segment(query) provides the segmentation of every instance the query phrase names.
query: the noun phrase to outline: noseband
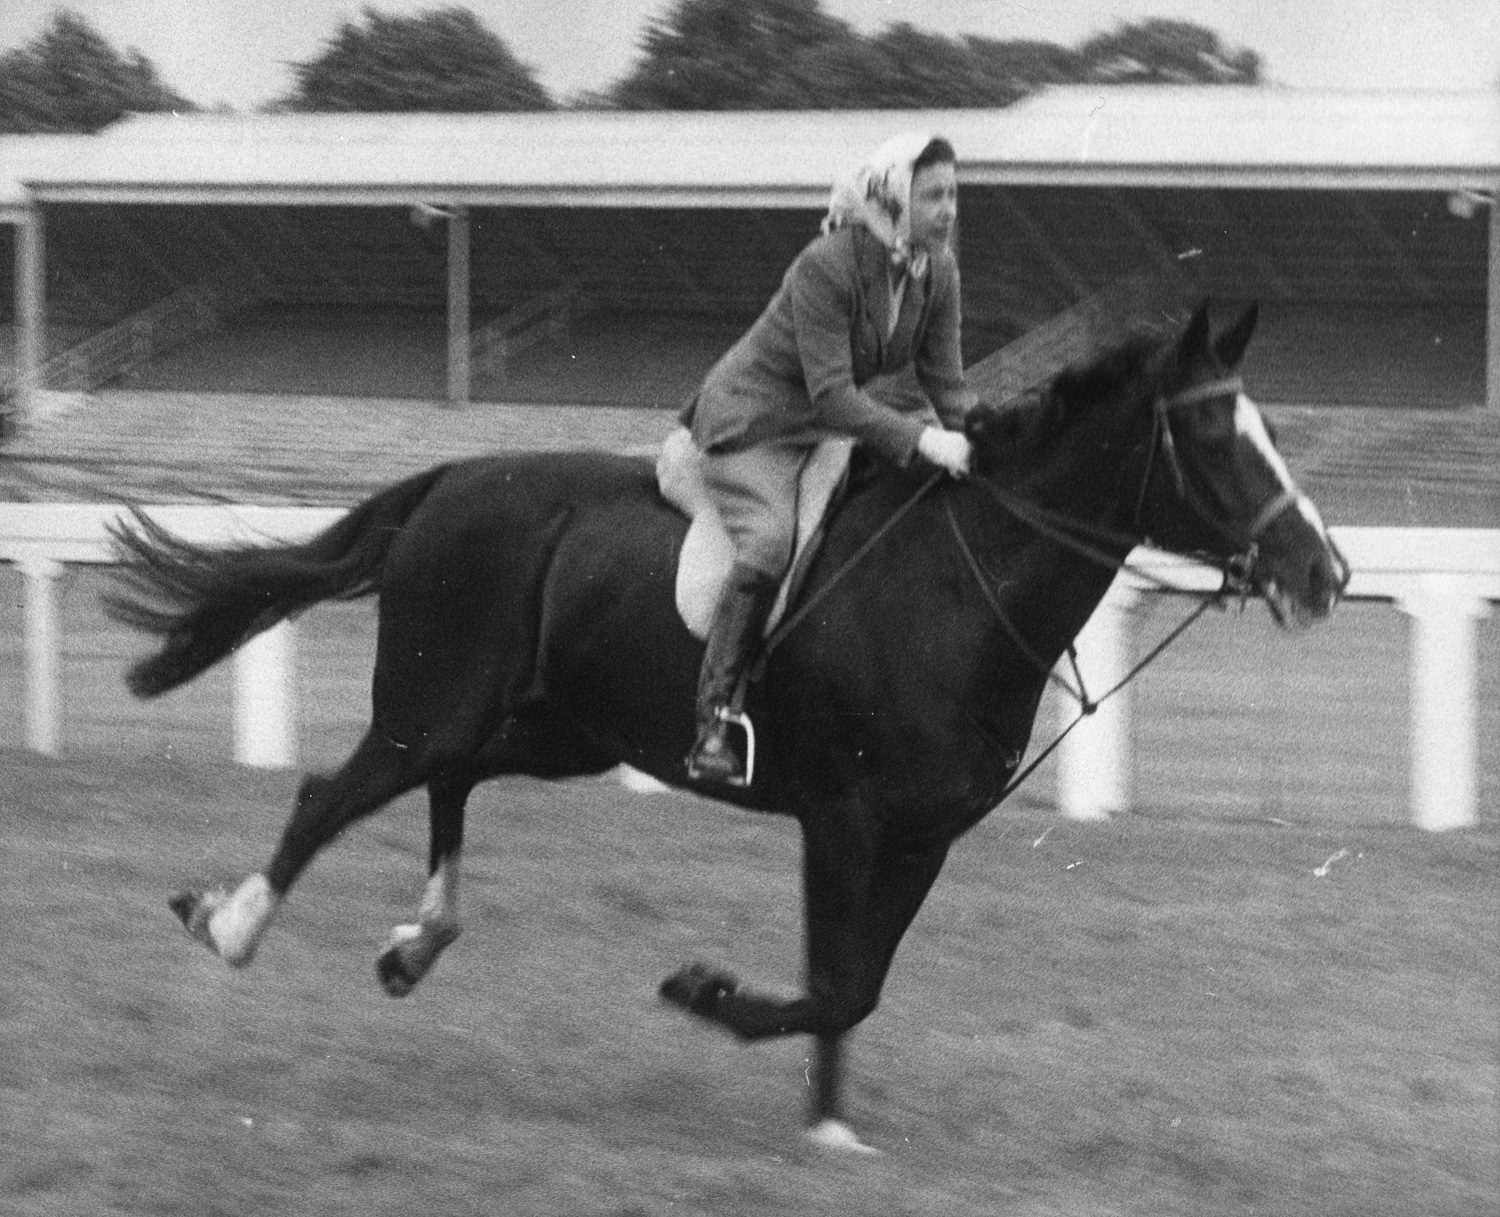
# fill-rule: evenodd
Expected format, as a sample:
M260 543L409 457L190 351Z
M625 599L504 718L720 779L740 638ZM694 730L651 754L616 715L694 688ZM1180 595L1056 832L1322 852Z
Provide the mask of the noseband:
M1135 528L1139 533L1144 504L1158 450L1171 475L1177 496L1207 526L1240 548L1224 564L1226 579L1231 589L1242 594L1249 591L1258 553L1259 539L1268 527L1285 512L1296 505L1299 496L1287 488L1271 496L1244 529L1218 517L1187 477L1175 441L1171 425L1172 414L1229 395L1239 396L1245 388L1241 376L1229 376L1195 385L1170 395L1158 395L1153 404L1153 436L1135 512Z

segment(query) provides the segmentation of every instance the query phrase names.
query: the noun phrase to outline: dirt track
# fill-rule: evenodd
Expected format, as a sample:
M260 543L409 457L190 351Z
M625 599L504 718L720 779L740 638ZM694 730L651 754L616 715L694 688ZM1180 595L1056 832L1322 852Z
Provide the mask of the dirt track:
M797 976L796 841L790 826L674 796L631 797L609 782L492 784L475 797L465 869L467 932L413 997L395 1003L376 989L371 966L388 927L408 914L420 887L424 824L412 800L349 832L308 872L250 970L233 975L180 931L163 904L178 883L230 877L259 862L283 819L292 779L180 762L49 762L0 751L7 800L0 947L6 1051L0 1061L0 1210L8 1214L653 1214L1025 1214L1483 1214L1500 1194L1494 1127L1500 848L1493 829L1438 838L1392 827L1303 828L1129 818L1107 827L1068 826L1025 801L998 813L961 844L897 960L885 1002L853 1041L852 1116L883 1157L828 1161L801 1147L803 1045L792 1041L747 1049L657 1003L655 982L687 958L724 962L758 985L793 986Z

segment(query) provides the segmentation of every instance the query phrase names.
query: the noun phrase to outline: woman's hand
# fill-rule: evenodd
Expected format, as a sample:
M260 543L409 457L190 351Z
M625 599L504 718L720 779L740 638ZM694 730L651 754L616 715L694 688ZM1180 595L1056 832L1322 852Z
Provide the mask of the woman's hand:
M944 469L955 478L965 478L970 473L971 445L966 436L959 432L928 425L920 434L917 446L918 453L926 460Z

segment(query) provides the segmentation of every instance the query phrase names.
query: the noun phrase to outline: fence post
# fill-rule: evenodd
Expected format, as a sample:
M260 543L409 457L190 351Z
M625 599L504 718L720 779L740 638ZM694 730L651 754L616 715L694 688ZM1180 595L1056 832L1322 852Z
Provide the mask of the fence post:
M24 630L25 636L25 739L27 748L49 755L57 755L60 749L59 633L54 588L55 581L64 572L62 564L52 559L38 556L27 556L19 563L25 580Z
M1058 802L1064 817L1075 820L1101 820L1129 807L1130 766L1128 689L1120 691L1072 731L1059 747ZM1074 642L1087 694L1095 699L1123 679L1130 666L1131 613L1139 592L1118 579ZM1062 701L1063 728L1078 714L1078 704L1066 696ZM1065 661L1067 678L1072 679L1071 665Z
M1412 619L1410 662L1411 712L1411 791L1413 820L1416 825L1431 832L1472 825L1476 820L1476 620L1488 614L1486 601L1464 592L1449 575L1429 574L1418 577L1416 589L1396 602Z
M39 394L48 387L45 376L46 350L46 288L44 220L40 206L32 205L27 208L15 237L14 268L16 297L15 334L16 339L15 360L20 415L23 421L34 421L39 408Z
M235 652L233 662L234 711L234 758L240 764L265 768L289 768L297 762L294 680L295 658L295 637L293 624L284 621L247 642Z

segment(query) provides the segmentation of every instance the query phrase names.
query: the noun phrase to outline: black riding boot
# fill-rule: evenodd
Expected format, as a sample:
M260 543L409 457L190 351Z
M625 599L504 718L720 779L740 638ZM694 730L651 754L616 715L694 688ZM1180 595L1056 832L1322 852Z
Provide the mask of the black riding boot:
M741 787L747 784L745 764L730 743L728 732L733 720L729 717L736 688L756 653L778 591L778 579L736 561L729 574L711 624L697 692L698 737L686 761L690 779Z

